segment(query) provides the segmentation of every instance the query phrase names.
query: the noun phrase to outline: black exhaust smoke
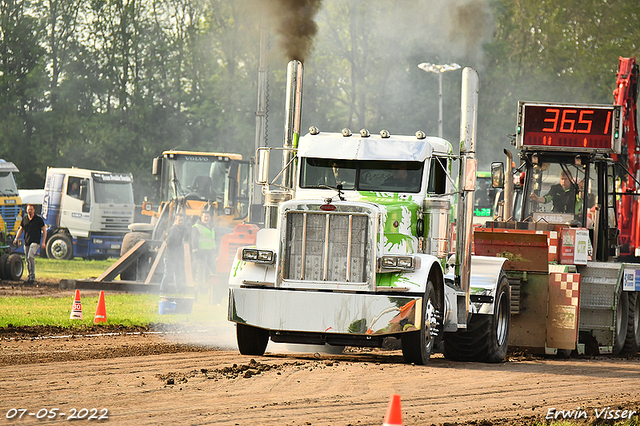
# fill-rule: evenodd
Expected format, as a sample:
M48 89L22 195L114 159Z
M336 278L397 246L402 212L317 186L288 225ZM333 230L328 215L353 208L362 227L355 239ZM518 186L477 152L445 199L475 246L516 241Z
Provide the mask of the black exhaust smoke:
M288 60L296 60L303 63L311 51L314 37L318 31L318 27L314 20L315 16L322 6L322 0L268 0L267 4L271 15L276 20L275 31L280 37L279 44L283 50Z

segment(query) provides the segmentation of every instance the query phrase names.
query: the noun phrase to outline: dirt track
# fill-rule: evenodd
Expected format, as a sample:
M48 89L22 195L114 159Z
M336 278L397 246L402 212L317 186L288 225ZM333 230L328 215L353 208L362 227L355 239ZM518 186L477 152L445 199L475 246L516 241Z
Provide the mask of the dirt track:
M0 424L43 424L35 417L39 410L59 408L59 423L75 410L107 409L110 424L329 425L381 425L390 395L401 395L404 425L455 424L496 425L531 424L534 419L542 420L551 410L583 410L588 421L605 424L595 416L605 408L640 411L640 358L588 358L564 360L516 356L501 364L455 363L436 355L428 367L404 365L399 351L353 351L339 355L299 352L299 347L269 345L267 357L242 357L235 349L221 349L219 342L229 338L229 324L213 324L196 329L128 330L106 327L87 331L91 336L64 336L64 330L3 330L0 340ZM11 408L28 410L22 419L7 420ZM43 339L27 335L27 331L55 336Z

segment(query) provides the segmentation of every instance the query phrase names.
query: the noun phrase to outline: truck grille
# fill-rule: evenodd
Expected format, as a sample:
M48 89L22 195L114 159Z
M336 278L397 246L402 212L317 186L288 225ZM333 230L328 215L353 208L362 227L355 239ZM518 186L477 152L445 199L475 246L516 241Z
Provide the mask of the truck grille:
M309 212L289 211L286 216L286 232L283 275L284 280L322 281L337 282L364 283L367 281L368 269L371 256L370 252L369 217L363 213Z
M123 216L105 216L102 221L101 231L110 232L119 232L126 233L129 231L128 227L132 220L131 216L121 217Z

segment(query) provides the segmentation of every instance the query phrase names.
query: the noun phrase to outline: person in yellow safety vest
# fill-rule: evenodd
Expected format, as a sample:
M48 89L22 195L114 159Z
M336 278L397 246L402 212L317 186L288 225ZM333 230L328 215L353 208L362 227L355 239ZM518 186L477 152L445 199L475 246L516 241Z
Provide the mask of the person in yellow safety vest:
M192 226L191 243L194 254L195 266L195 274L196 285L200 287L204 286L212 274L215 262L215 251L216 247L215 236L211 212L205 208L201 213L200 219Z

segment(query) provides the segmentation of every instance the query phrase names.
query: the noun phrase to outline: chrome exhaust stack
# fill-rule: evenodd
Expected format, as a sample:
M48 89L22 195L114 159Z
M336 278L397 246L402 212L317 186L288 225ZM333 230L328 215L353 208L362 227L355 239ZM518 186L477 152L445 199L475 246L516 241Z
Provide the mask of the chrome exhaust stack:
M280 204L291 199L295 192L297 166L296 155L300 134L302 87L303 68L301 61L293 60L288 63L287 74L287 82L285 112L285 121L282 162L282 169L272 182L269 178L269 168L271 148L263 147L257 149L258 167L256 182L261 185L265 200L264 204L265 212L265 228L276 228L278 224L278 209ZM274 184L279 189L271 190L271 186L280 177L281 185Z
M468 317L468 311L470 299L470 269L471 271L473 200L476 182L477 162L475 155L475 145L477 122L478 88L478 73L473 69L468 67L463 69L462 80L460 143L460 160L457 219L457 231L455 272L461 288L466 293L466 312Z
M296 165L294 159L298 145L300 134L302 88L303 72L303 66L301 62L296 60L289 61L287 69L287 84L286 95L285 114L283 165L282 186L294 190L295 186Z

